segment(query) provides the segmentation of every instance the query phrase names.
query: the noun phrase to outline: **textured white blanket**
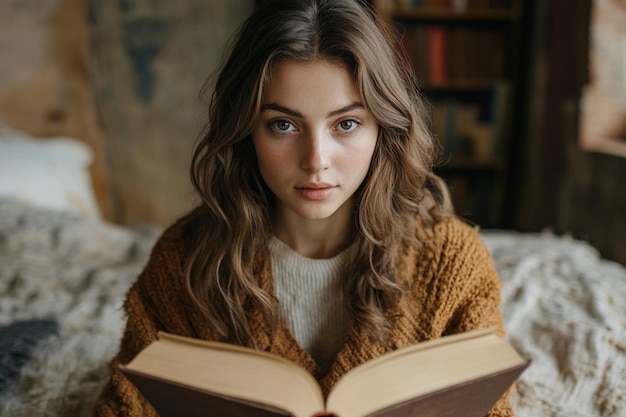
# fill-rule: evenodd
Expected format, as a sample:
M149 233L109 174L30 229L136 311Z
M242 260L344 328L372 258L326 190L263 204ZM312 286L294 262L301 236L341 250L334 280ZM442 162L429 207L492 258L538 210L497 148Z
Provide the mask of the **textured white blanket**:
M108 376L106 366L109 359L115 354L124 324L121 306L126 292L146 261L151 247L159 232L154 230L131 230L62 212L43 211L8 200L0 200L0 326L19 321L37 319L53 319L58 321L58 333L41 341L32 352L30 359L4 394L0 396L0 417L67 416L92 416L92 403Z
M36 210L12 201L0 200L0 328L20 320L49 319L58 321L59 332L40 341L0 398L0 417L63 416L90 416L92 402L107 378L106 364L117 348L124 324L121 306L126 290L141 269L160 230L134 230L60 213ZM509 340L534 362L519 380L519 395L515 406L519 417L581 416L626 416L626 269L619 265L600 259L594 249L582 242L546 234L535 235L504 232L483 232L484 240L492 252L503 281L503 308Z
M601 259L593 248L585 243L565 237L556 237L550 234L484 233L483 238L492 252L503 283L503 310L509 339L519 350L533 361L531 367L525 371L518 385L519 391L516 409L518 417L561 416L575 417L610 416L626 416L626 269L620 265Z

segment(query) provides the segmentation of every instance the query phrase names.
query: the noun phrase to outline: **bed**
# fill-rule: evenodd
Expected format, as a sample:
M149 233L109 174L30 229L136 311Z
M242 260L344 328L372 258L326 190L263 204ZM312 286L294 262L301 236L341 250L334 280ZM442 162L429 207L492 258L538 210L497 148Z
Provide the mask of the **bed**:
M116 351L124 324L121 306L126 291L147 260L151 247L162 231L159 227L123 227L102 221L90 202L89 192L82 185L83 203L76 205L76 198L67 204L47 205L36 198L16 198L15 190L3 192L0 180L0 417L65 416L90 416L93 401L107 378L107 363ZM601 258L593 247L582 241L549 233L523 234L507 231L482 230L482 237L493 255L503 283L503 308L508 340L533 361L520 379L514 404L518 417L563 417L626 416L626 268ZM15 177L15 172L4 174L0 171L0 178ZM83 156L79 165L84 167L87 162Z

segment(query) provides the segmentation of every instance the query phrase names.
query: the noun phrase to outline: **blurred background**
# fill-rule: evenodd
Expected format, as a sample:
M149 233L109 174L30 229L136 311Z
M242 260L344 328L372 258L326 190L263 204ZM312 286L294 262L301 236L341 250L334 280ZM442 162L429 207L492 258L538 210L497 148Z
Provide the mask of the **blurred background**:
M373 0L376 10L404 35L399 45L433 110L432 131L441 142L442 158L436 168L451 188L459 214L484 228L517 230L521 232L549 230L589 241L606 257L626 264L626 22L626 0ZM39 171L43 164L34 155L62 138L79 142L87 154L89 190L83 195L72 194L74 205L89 206L82 200L93 198L95 205L88 214L122 225L169 224L196 204L188 176L192 147L206 119L206 98L199 95L205 81L218 67L229 38L254 7L255 0L111 0L0 0L0 190L19 195L55 174ZM47 184L44 190L33 190L33 201L51 190ZM57 160L60 167L67 167L74 161ZM68 182L78 179L79 174L67 173ZM29 144L18 151L18 139Z

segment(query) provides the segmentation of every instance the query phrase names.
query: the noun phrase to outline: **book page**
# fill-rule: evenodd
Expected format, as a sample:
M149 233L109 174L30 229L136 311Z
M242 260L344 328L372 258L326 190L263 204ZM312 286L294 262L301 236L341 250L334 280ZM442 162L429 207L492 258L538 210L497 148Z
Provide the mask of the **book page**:
M175 382L182 385L196 387L202 390L229 397L233 397L268 405L288 411L296 416L308 417L324 409L323 397L317 382L306 370L287 360L278 356L241 347L219 343L199 341L170 335L161 335L160 340L149 346L126 366L128 369Z
M480 331L424 342L392 353L358 367L347 373L337 384L328 398L328 410L344 417L361 417L416 397L482 376L497 373L510 366L526 363L521 357L492 331Z

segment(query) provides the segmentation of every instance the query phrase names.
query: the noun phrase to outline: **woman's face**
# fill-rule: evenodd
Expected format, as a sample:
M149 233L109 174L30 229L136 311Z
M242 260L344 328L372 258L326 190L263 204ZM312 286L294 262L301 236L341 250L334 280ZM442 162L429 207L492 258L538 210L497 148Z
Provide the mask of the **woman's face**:
M289 216L311 220L318 220L330 218L341 209L345 213L351 212L350 204L354 194L367 174L375 148L378 132L378 125L371 113L366 109L356 88L350 72L336 62L325 60L308 63L289 61L281 62L274 67L269 83L263 97L261 112L252 133L252 137L262 178L277 198L277 212Z

